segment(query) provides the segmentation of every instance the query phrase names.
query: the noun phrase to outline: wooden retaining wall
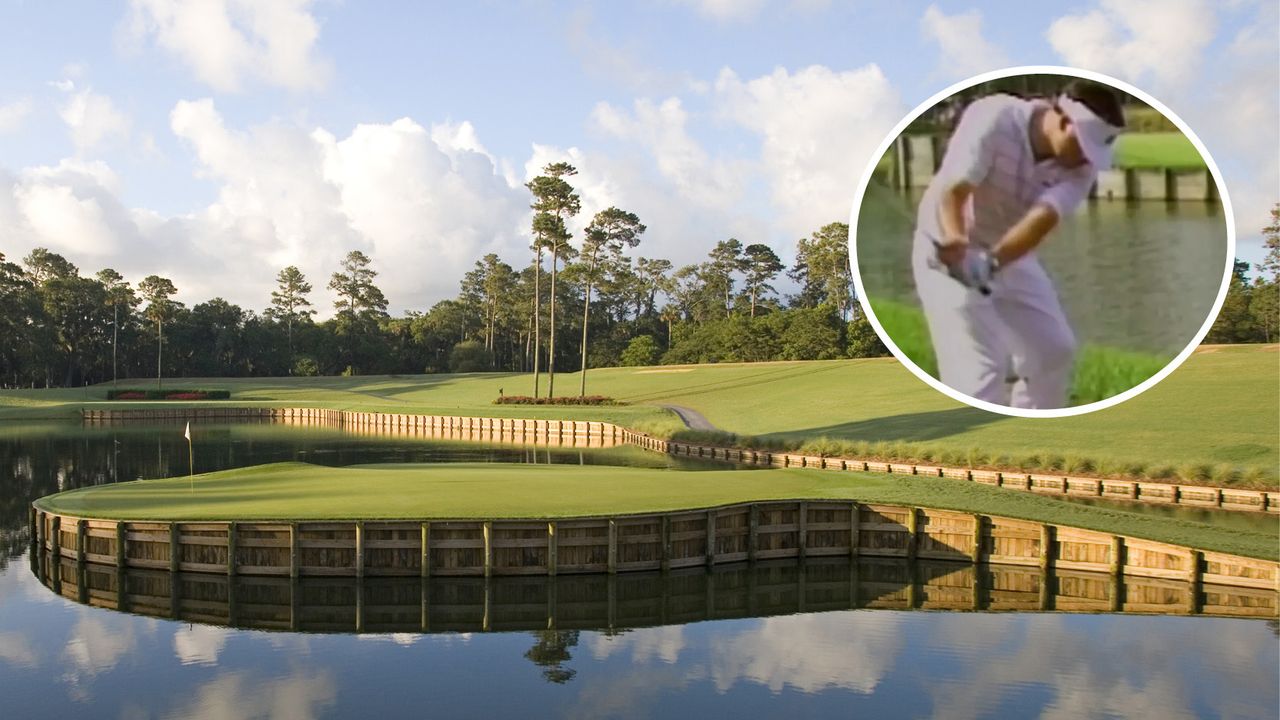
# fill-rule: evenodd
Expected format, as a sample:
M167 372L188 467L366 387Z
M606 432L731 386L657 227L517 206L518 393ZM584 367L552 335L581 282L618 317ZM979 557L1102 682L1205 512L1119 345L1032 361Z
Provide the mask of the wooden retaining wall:
M342 578L300 578L177 573L85 563L45 553L33 557L32 569L42 583L60 595L88 605L177 620L206 622L260 630L363 632L448 632L629 628L698 621L865 608L898 610L1112 612L1276 618L1277 591L1053 568L885 558L820 558L803 561L774 561L654 573L524 577Z
M1100 200L1122 200L1143 201L1150 200L1216 202L1219 198L1217 184L1208 168L1191 169L1167 167L1151 168L1112 168L1100 172L1088 196ZM891 183L896 189L926 188L936 172L941 161L945 138L937 134L903 134L896 139L891 150L893 159Z
M1280 589L1280 567L1278 563L1057 525L944 510L827 500L799 500L732 504L700 510L555 520L478 520L299 522L153 522L88 519L46 512L36 504L31 520L38 550L76 563L200 574L300 576L482 576L582 574L674 569L767 559L872 556L1029 566L1272 590Z
M1244 511L1280 513L1280 492L1200 486L1151 481L1079 477L1012 471L946 467L865 459L810 456L800 454L702 445L656 438L612 423L598 422L373 413L309 408L164 408L153 410L82 410L84 421L91 424L196 420L257 420L306 425L323 425L371 436L400 436L572 447L609 447L628 443L655 452L713 460L770 466L900 474L973 481L996 487L1054 495L1064 495Z

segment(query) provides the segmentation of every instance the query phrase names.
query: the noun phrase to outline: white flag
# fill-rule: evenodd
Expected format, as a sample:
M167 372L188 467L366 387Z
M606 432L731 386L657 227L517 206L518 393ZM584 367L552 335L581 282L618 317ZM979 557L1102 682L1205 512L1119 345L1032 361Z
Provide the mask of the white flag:
M184 438L189 441L191 440L190 427L190 423L188 420L184 433Z

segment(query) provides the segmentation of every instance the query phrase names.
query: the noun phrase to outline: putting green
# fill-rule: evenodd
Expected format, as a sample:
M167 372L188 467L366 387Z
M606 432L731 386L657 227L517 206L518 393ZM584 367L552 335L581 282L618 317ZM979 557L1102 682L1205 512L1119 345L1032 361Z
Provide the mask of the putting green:
M792 499L844 499L975 512L1060 524L1267 559L1279 558L1274 531L1214 527L1196 522L1073 503L952 480L797 469L684 471L621 467L556 465L531 466L484 463L374 465L336 468L297 463L281 463L178 478L139 481L71 490L40 499L36 505L45 511L82 517L127 520L248 520L554 518L627 514L697 508L749 501Z

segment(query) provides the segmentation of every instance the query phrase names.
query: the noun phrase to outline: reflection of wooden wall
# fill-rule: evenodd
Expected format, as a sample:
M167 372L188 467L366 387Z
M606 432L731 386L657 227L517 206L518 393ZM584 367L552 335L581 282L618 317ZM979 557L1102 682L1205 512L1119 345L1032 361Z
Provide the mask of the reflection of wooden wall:
M742 563L719 567L616 575L396 578L229 576L108 567L45 553L33 561L43 583L65 597L85 604L152 616L268 630L364 632L481 631L561 629L616 629L709 620L866 608L907 610L1113 612L1179 614L1276 618L1278 594L1274 589L1252 589L1062 569L878 557L840 558Z
M146 522L91 520L37 511L33 516L36 547L73 562L220 575L464 576L573 574L672 569L755 560L861 555L1023 565L1276 590L1280 581L1280 564L1265 561L1063 526L952 511L828 500L745 502L713 508L627 516L548 520L340 521L308 522Z
M1244 511L1266 511L1280 513L1280 493L1130 480L1089 478L965 468L952 468L864 459L834 458L701 445L660 439L609 423L600 422L394 414L300 408L249 408L217 407L201 408L142 410L82 410L84 421L98 424L135 421L154 422L187 420L257 420L300 425L320 425L341 428L353 434L380 437L411 437L565 447L609 447L626 443L660 453L770 466L900 474L966 480L1003 488L1047 494L1086 496L1164 504L1176 504Z

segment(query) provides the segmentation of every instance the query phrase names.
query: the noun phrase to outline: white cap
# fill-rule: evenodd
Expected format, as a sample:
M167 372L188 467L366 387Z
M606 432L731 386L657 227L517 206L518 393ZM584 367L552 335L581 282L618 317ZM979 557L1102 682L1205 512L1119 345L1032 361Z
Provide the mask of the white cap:
M1111 167L1114 142L1122 129L1102 119L1083 103L1066 95L1059 95L1057 103L1058 107L1070 118L1075 128L1075 133L1085 157L1096 170L1105 170Z

